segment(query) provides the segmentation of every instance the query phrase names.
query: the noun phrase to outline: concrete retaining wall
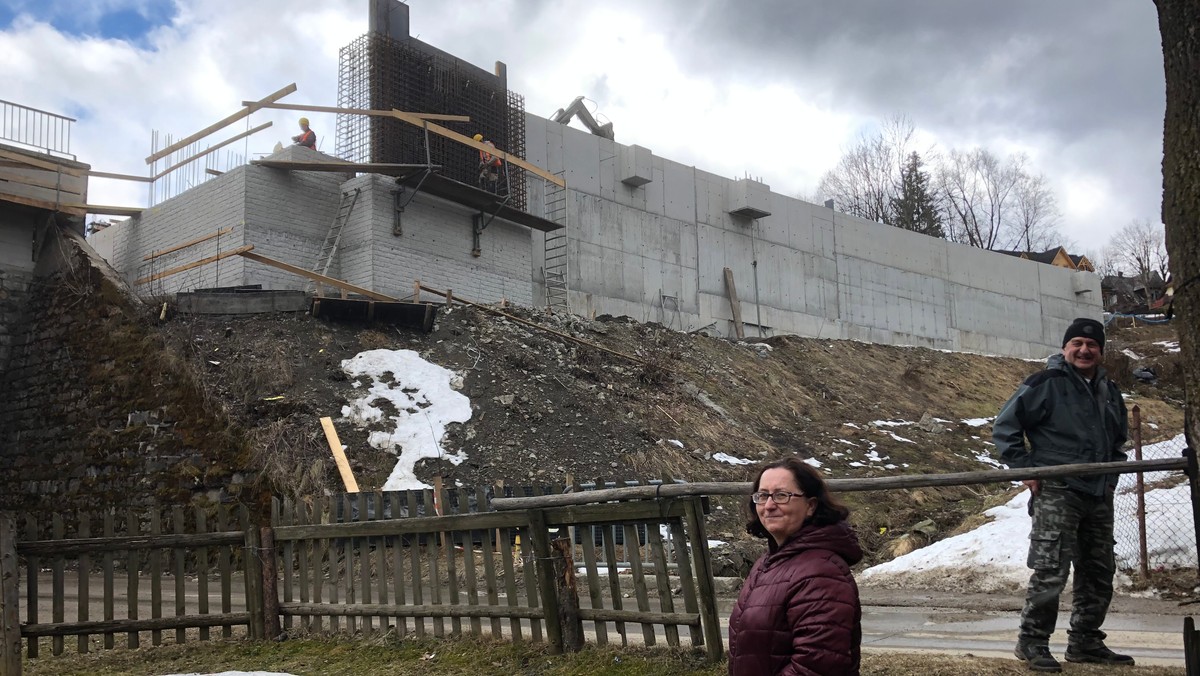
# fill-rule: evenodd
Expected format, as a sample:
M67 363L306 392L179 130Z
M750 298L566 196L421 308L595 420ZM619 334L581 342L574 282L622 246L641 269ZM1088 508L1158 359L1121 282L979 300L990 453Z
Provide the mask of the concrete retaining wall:
M732 314L724 271L731 270L748 336L782 333L1034 357L1056 350L1062 331L1074 316L1101 316L1099 277L963 246L853 217L766 190L757 182L730 180L531 115L526 115L528 160L566 175L571 192L568 204L571 302L575 312L624 315L688 330L707 328L723 335L733 335ZM542 304L542 234L534 233L534 301ZM535 179L530 188L530 211L541 213L543 185ZM766 216L751 218L730 213L748 207Z

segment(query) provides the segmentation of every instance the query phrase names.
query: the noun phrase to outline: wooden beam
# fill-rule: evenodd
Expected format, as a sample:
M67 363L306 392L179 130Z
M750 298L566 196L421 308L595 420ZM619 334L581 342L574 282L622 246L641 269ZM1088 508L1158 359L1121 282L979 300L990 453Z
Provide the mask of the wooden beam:
M741 316L741 308L736 289L735 281L731 269L727 267L724 270L724 279L727 289L729 298L736 336L738 340L744 340L745 336L744 327Z
M68 167L55 162L32 157L19 153L2 150L0 150L0 158L11 160L19 163L37 168L61 173L76 177L82 177L84 174L84 170Z
M225 146L272 126L273 122L268 122L234 136L216 145L182 160L153 176L151 180L156 180L164 176L174 170L188 163L213 152Z
M141 182L152 182L153 178L132 175L97 171L90 170L86 172L89 177L103 178Z
M351 284L347 282L307 270L290 264L257 254L246 251L238 254L246 258L311 279L320 283L379 300L400 302L398 298L375 292L371 290Z
M562 187L566 187L566 181L544 169L522 159L511 155L504 151L474 140L474 139L421 119L411 114L394 109L391 114L396 118L418 127L426 128L431 132L458 142L480 151L487 152L543 178Z
M260 107L264 108L299 111L304 112L313 112L391 117L393 111L334 107L305 104L291 104L271 103ZM427 113L408 112L408 114L422 119L453 122L470 122L470 116ZM243 105L251 105L255 102L242 101Z
M4 193L0 189L0 201L7 201L53 212L59 212L74 216L85 216L89 213L98 213L96 212L89 212L87 207L83 205L71 205L57 204L53 202Z
M21 629L19 603L20 597L20 566L16 549L17 535L16 525L11 512L0 512L0 673L19 675L22 667L21 646Z
M359 488L348 461L331 418L327 417L321 417L320 422L347 492L352 493L359 493Z
M142 261L148 261L153 259L214 238L229 234L234 230L231 226L214 232L188 241L168 248L160 251L154 251L150 254L143 257Z
M100 215L126 216L128 217L140 215L146 208L140 207L127 207L104 205L67 205L74 209L78 209L87 214Z
M244 254L253 249L253 245L246 245L235 249L229 250L183 265L175 267L153 275L135 280L135 284L139 285L151 282L169 276L214 262L230 256Z
M57 191L76 198L82 197L83 193L64 186L60 181L48 180L56 177L52 174L48 176L44 174L35 176L14 174L0 170L0 181L5 181ZM86 181L82 184L86 187Z
M294 82L258 101L254 102L240 110L188 137L152 154L145 159L146 164L150 164L159 159L163 158L203 137L236 121L248 116L265 105L272 103L296 91L297 87Z
M250 161L252 165L289 170L306 171L381 173L379 174L398 173L402 170L439 169L440 165L411 164L395 163L361 163L318 161L292 161L263 159Z

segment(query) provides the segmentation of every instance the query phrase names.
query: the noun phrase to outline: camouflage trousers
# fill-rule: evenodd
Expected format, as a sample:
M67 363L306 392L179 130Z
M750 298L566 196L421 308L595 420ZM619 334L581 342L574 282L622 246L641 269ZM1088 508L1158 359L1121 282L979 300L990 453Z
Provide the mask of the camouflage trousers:
M1067 640L1071 646L1090 647L1102 641L1107 636L1101 630L1113 593L1112 583L1115 570L1113 496L1110 491L1100 498L1068 489L1062 481L1044 480L1039 495L1030 497L1032 524L1027 565L1032 569L1021 619L1019 640L1025 644L1046 645L1056 626L1059 599L1073 564L1073 608Z

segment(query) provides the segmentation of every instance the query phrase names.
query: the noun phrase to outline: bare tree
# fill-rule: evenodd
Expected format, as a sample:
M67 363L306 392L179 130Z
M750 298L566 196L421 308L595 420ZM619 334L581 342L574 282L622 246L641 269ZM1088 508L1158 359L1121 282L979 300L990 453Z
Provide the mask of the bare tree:
M939 189L947 215L948 230L953 241L985 249L1003 249L1038 251L1060 245L1060 235L1057 230L1058 212L1055 198L1043 175L1032 176L1026 169L1028 159L1023 155L1012 155L1004 162L986 149L976 148L970 151L952 150L937 171Z
M1119 270L1110 257L1105 254L1102 250L1090 249L1084 251L1083 254L1091 263L1096 274L1102 277L1115 276Z
M1200 295L1200 218L1200 74L1195 66L1200 60L1200 5L1193 0L1156 0L1164 61L1166 92L1166 108L1164 125L1163 190L1162 220L1166 227L1166 246L1172 261L1172 271L1176 286L1173 304L1180 321L1176 321L1181 351L1181 361L1186 394L1185 413L1185 435L1190 448L1200 447L1200 325L1196 320Z
M915 129L908 117L897 115L886 119L878 132L872 135L862 135L856 143L846 151L836 167L825 174L818 187L818 192L825 198L832 198L837 208L846 213L879 222L891 222L891 206L900 189L902 168L910 153Z
M1114 234L1105 250L1105 257L1110 260L1117 269L1128 273L1139 280L1147 292L1147 299L1150 300L1151 283L1155 276L1165 280L1169 269L1169 262L1165 239L1165 228L1160 224L1153 224L1147 219L1135 219Z

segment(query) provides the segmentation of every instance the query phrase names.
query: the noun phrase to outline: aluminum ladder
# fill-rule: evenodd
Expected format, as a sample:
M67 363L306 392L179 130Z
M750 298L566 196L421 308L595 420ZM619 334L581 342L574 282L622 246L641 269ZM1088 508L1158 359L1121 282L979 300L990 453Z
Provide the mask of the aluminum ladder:
M356 188L351 192L343 192L341 198L337 213L320 250L312 272L327 276L330 267L335 257L344 228L353 211L354 207L361 192L361 188ZM320 284L315 284L316 292L320 295Z
M553 312L569 313L568 260L568 229L567 188L549 181L544 181L543 200L544 218L562 226L555 231L545 233L543 274L546 298L546 307Z

